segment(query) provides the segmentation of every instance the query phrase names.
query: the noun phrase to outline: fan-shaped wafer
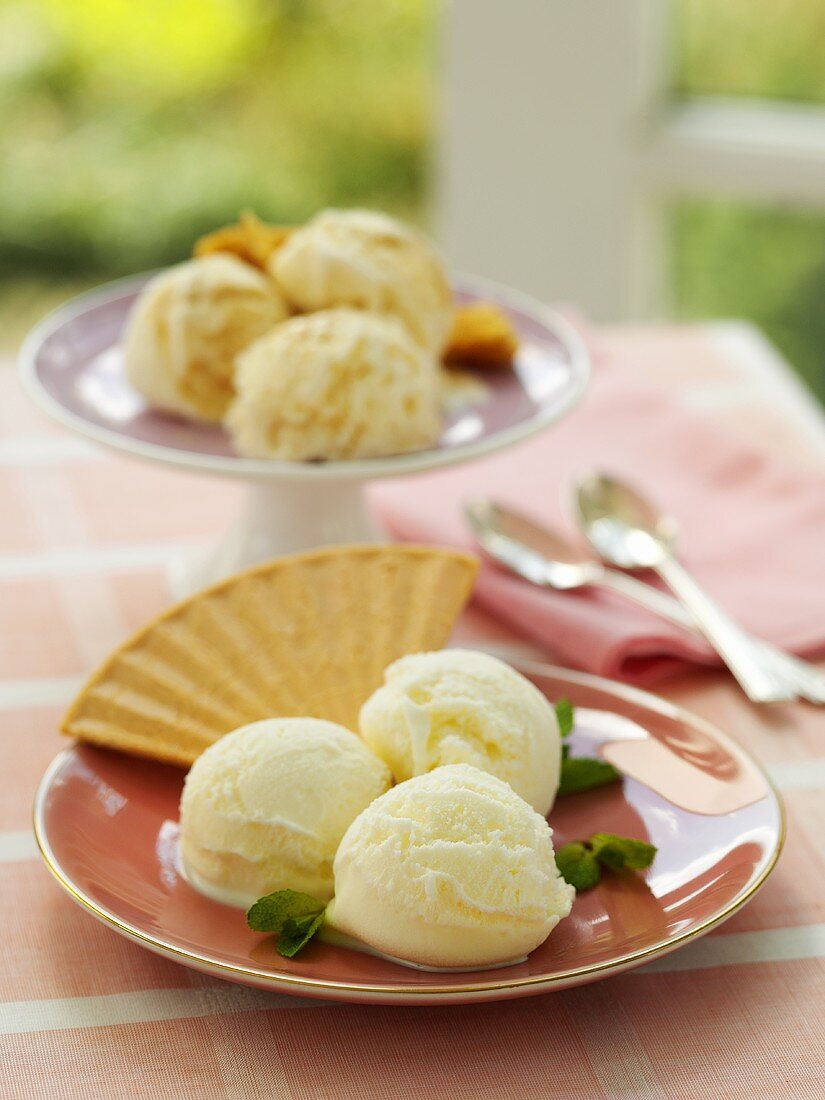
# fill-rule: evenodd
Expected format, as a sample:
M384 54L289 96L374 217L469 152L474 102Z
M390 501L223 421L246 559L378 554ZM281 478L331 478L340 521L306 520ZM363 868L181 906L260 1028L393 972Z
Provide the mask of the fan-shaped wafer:
M380 685L384 668L403 654L442 647L469 595L478 564L470 555L435 548L392 545L332 548L281 558L231 577L161 614L119 648L92 676L66 714L61 730L69 736L118 750L189 766L208 745L238 726L267 717L302 715L332 720L355 730L360 705Z

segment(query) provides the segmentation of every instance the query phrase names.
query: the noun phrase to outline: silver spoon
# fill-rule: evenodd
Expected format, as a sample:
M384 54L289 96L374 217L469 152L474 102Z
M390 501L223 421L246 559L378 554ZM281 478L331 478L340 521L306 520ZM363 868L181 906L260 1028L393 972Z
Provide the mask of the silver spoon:
M660 575L692 615L696 626L722 657L749 698L755 702L790 701L798 693L789 686L787 676L766 659L759 645L709 597L673 555L672 548L677 526L672 518L661 515L634 489L610 477L595 475L582 480L577 487L576 500L582 528L600 557L623 569L650 568Z
M683 627L694 630L694 620L677 601L649 585L626 574L605 568L598 560L585 557L554 531L538 524L514 509L486 498L478 498L466 503L465 513L478 543L491 558L533 584L561 591L597 586L612 590Z
M814 665L772 644L752 635L748 635L752 645L756 647L762 658L783 677L788 687L792 687L806 700L818 705L825 705L825 675ZM689 625L695 632L698 628L693 618L674 600L657 592L660 599L659 613L682 625ZM671 541L675 541L677 525L673 518L658 516L660 534L670 537ZM682 616L678 618L673 612L678 608Z
M605 587L614 591L683 628L698 634L694 619L677 600L630 575L606 568L595 559L583 557L580 550L556 532L535 522L507 505L484 498L478 498L465 504L465 511L478 543L489 556L515 574L536 585L566 591L592 586ZM815 704L825 704L825 675L814 666L760 639L752 638L752 642L761 650L765 659L780 668L804 698Z

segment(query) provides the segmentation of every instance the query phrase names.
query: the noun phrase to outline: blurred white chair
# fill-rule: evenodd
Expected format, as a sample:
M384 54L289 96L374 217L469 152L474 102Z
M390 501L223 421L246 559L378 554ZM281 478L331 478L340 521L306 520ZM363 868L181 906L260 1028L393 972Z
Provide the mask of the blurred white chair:
M574 301L600 322L657 316L668 312L664 227L666 202L676 194L744 196L759 201L825 207L825 109L744 98L672 100L667 89L673 5L662 0L454 0L446 8L443 32L444 98L440 140L436 219L441 239L453 266L512 284L545 299Z

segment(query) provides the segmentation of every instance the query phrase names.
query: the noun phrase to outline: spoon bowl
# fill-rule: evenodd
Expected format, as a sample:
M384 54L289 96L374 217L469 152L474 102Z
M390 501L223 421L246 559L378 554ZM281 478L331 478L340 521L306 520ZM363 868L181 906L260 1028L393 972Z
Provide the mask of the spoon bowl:
M597 560L584 556L580 547L566 539L563 534L536 522L508 505L485 498L478 498L465 505L466 515L479 545L490 558L514 574L536 585L561 591L576 591L595 586L611 590L688 629L693 629L693 620L677 602L657 589L623 572L606 568Z
M692 615L696 626L724 660L749 698L758 703L787 701L797 697L800 682L797 674L788 671L788 661L778 662L766 654L765 643L748 635L700 586L675 557L673 549L677 526L670 517L658 513L644 497L630 486L606 475L590 475L577 486L576 502L582 529L601 559L625 569L651 568L656 571Z
M577 505L581 524L591 543L602 559L623 569L658 568L670 554L678 532L677 522L672 517L658 513L651 504L631 487L606 475L591 475L580 482L577 492Z
M491 558L533 583L563 591L600 583L604 570L599 563L584 556L551 530L536 523L524 514L485 498L477 498L465 504L465 513L477 542Z

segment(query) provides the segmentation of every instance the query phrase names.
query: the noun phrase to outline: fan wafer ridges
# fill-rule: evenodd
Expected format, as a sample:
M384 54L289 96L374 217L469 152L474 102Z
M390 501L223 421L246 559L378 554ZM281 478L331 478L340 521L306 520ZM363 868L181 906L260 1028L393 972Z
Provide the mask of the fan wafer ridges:
M356 730L360 705L380 685L386 665L406 654L443 647L470 593L478 565L474 557L460 552L420 546L394 545L328 548L274 560L220 582L161 614L121 646L91 677L66 714L61 729L68 736L118 750L187 766L209 745L236 727L267 717L303 715L329 719Z

